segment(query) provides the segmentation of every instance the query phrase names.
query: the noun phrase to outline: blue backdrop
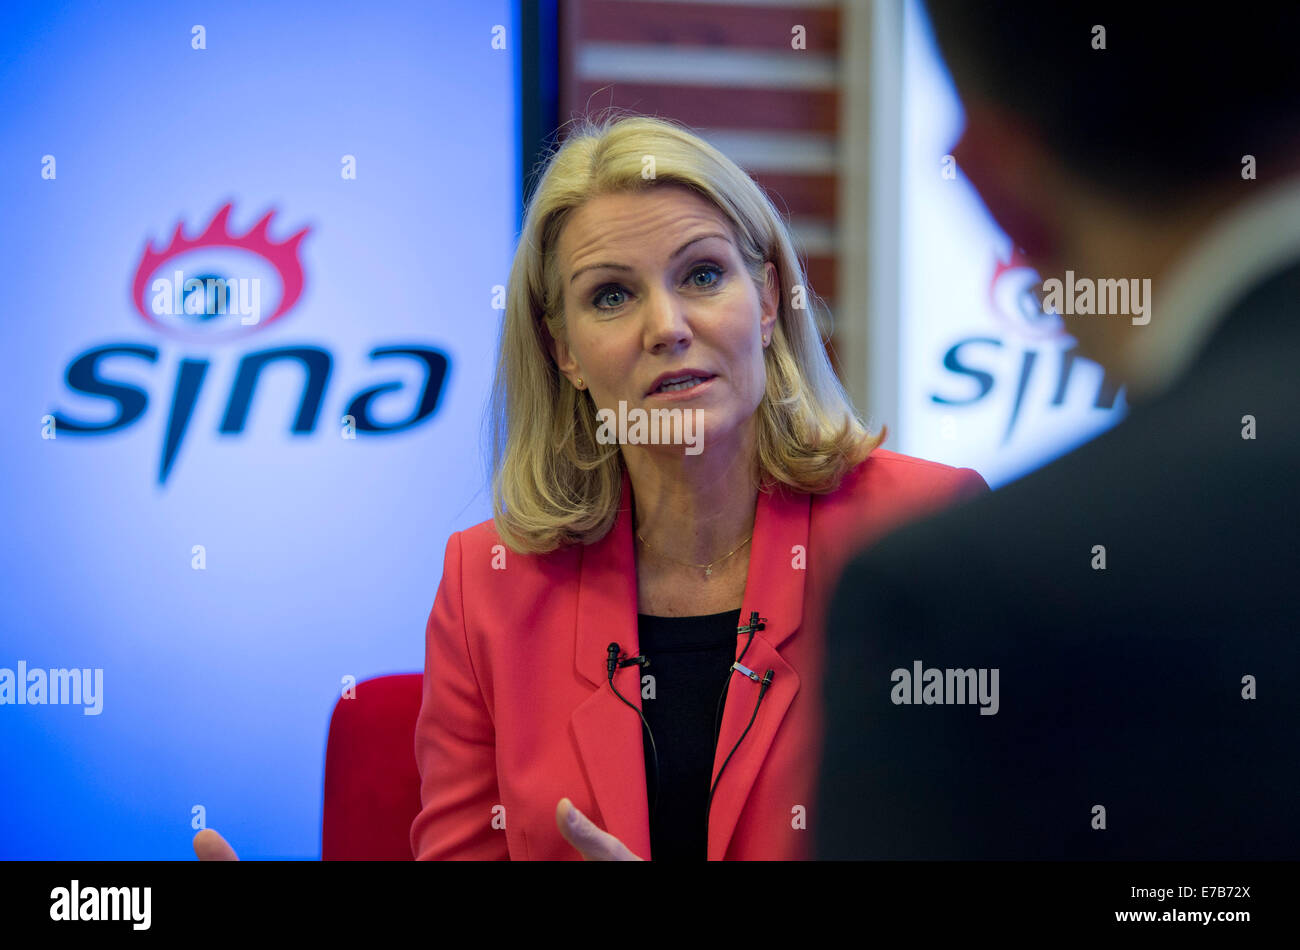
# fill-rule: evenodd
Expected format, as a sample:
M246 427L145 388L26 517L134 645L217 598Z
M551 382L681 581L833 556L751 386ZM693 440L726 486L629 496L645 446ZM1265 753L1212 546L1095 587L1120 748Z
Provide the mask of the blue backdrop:
M345 679L422 669L424 625L437 587L446 535L490 515L478 445L499 320L493 290L506 282L519 208L517 14L513 3L6 3L0 17L1 255L6 301L0 362L3 551L0 668L103 670L99 714L82 705L0 703L0 858L190 858L196 809L246 857L319 857L323 760L328 718ZM258 279L263 290L257 323L237 314L159 314L153 279L189 276Z

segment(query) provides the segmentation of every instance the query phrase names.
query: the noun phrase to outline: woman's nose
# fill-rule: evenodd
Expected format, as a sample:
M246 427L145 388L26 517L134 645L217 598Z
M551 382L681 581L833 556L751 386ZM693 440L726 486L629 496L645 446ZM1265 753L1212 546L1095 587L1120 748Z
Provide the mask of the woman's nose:
M645 332L647 349L659 350L690 342L693 337L685 301L675 294L661 290L653 293L645 310L646 316L646 325Z

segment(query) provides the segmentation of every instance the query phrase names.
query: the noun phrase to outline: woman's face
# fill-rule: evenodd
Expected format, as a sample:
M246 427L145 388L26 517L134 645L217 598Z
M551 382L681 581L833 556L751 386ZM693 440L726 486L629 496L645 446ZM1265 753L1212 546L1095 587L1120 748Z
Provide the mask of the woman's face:
M704 447L726 441L750 426L765 389L764 336L770 340L777 315L780 289L775 265L767 262L768 286L762 295L743 266L728 220L704 199L683 186L663 185L641 192L595 197L574 211L561 232L557 250L567 330L552 348L558 366L571 382L591 391L596 407L618 413L621 400L629 410L696 409L694 421ZM697 377L688 387L666 392L657 388L665 375Z

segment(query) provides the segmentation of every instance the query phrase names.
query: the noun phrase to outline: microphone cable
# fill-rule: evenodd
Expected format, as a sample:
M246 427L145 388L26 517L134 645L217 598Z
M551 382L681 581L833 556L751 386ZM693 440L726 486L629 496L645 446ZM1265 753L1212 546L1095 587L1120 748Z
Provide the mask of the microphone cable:
M722 764L711 786L706 812L706 849L708 824L713 799L722 774L755 721L759 709L774 676L774 670L768 669L760 680L759 675L741 664L751 645L756 632L765 628L765 619L761 619L758 611L751 611L749 624L737 628L737 633L748 633L748 638L740 655L728 670L716 708L712 747L715 757L720 736L720 717L731 679L731 674L738 671L760 685L759 695L748 724ZM607 645L607 682L619 700L636 712L650 741L654 780L654 794L651 804L650 825L654 829L660 795L660 774L657 750L651 729L641 709L627 700L614 685L613 678L616 669L638 664L643 669L650 665L650 658L643 656L622 658L622 649L616 641Z
M760 682L758 674L744 666L741 663L751 644L756 630L765 629L765 622L756 611L751 611L748 625L738 628L738 633L748 632L749 636L740 656L732 665L727 674L719 700L715 716L714 739L713 743L715 755L720 734L720 721L721 711L728 691L732 673L738 671L755 682ZM759 709L774 676L774 670L768 669L761 679L759 695L749 722L719 769L717 777L713 781L706 810L706 839L711 806L717 786L727 765L754 723Z
M618 690L613 681L614 669L638 664L643 669L650 665L650 660L644 656L620 659L621 648L617 642L611 642L607 648L607 680L615 695L626 705L638 714L646 734L650 740L654 769L654 787L655 791L651 806L651 827L654 827L659 799L659 769L657 751L651 730L640 708L630 703Z

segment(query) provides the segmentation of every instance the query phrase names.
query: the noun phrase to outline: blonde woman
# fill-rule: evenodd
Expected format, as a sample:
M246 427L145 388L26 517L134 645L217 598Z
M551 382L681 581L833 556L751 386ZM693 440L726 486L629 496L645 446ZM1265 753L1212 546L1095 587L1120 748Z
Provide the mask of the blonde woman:
M510 277L491 416L494 519L451 535L428 627L424 698L415 736L424 804L410 832L418 859L781 859L809 857L817 747L822 603L850 547L963 493L987 488L978 474L887 452L863 426L828 363L808 285L785 223L758 185L727 157L681 126L642 116L582 124L552 156L530 200Z
M821 615L839 568L858 544L961 495L987 488L978 474L888 452L865 428L831 369L814 313L820 301L809 287L786 225L760 187L730 159L684 128L651 117L619 116L580 124L550 158L528 206L510 277L490 418L494 519L451 534L427 630L424 694L415 737L423 806L411 828L412 853L419 859L789 859L810 857L820 715Z

